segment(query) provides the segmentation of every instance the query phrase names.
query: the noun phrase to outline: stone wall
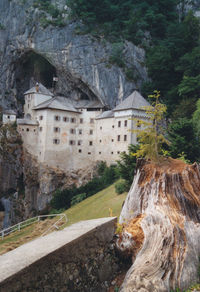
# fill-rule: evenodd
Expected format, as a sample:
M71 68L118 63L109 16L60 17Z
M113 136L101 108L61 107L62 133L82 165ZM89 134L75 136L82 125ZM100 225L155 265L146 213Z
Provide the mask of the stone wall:
M27 244L17 249L2 256L1 262L4 267L0 268L0 292L38 292L43 291L47 292L54 291L65 292L63 291L100 292L107 291L108 286L114 277L118 269L118 261L115 255L114 249L111 241L113 237L115 228L116 218L102 218L100 219L86 221L80 224L75 224L66 229L67 233L63 231L55 232L55 236L64 236L71 235L71 232L77 232L80 227L80 232L84 233L84 228L86 229L85 233L79 236L74 239L72 234L71 241L67 244L43 256L38 260L29 265L29 258L26 262L26 267L17 272L19 264L16 256L17 250L21 248L24 257L26 257L27 248ZM50 237L46 245L46 250L54 243ZM40 241L31 252L34 253L36 248L38 251ZM11 264L8 266L9 257L10 257ZM36 240L45 240L45 237ZM6 271L6 264L9 269ZM2 280L5 274L6 279ZM12 274L12 276L7 276Z

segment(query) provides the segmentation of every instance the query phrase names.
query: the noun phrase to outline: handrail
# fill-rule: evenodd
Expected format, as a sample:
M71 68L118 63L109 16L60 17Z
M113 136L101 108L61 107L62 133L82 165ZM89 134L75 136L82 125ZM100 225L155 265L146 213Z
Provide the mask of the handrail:
M54 227L58 229L60 228L55 224L64 219L64 217L67 223L67 219L68 221L66 214L62 213L60 214L55 214L45 215L41 215L34 217L28 219L24 221L22 221L10 227L4 229L0 231L0 236L3 241L4 237L12 233L12 232L19 231L23 228L32 224L36 222L39 222L41 218L49 217L53 217L60 216L59 220L54 223L49 229L42 234L42 236L45 234Z

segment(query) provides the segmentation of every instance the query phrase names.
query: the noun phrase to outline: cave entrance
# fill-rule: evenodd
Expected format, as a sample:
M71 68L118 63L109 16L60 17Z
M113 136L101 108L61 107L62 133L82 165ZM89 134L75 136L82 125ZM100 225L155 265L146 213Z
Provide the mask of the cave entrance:
M5 212L5 210L4 206L1 201L0 199L0 212Z
M34 86L36 82L39 82L49 89L52 89L53 79L56 75L56 68L48 62L45 58L38 54L32 51L29 51L22 56L15 65L15 77L16 83L17 97L19 101L22 101L24 92Z

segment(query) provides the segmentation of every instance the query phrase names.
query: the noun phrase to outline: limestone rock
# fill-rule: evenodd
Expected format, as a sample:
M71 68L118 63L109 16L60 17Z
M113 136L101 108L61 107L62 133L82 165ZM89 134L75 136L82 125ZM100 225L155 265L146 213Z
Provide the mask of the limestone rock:
M25 209L25 218L30 217L37 213L42 211L45 209L52 198L53 193L58 189L70 188L74 185L79 186L89 181L91 177L94 172L95 166L85 169L79 169L75 172L65 172L57 168L53 168L46 165L37 161L37 159L27 152L24 152L24 158L23 169L24 173L25 195L24 199Z
M33 0L21 1L23 0L12 0L14 1L0 0L0 17L2 28L0 32L0 104L4 107L11 107L20 109L23 102L23 92L30 87L30 79L33 81L37 79L49 87L52 87L52 78L54 74L59 78L56 87L56 92L72 98L80 98L86 96L92 99L99 99L110 106L114 106L118 102L117 98L127 97L135 88L140 88L142 81L147 80L147 71L143 64L145 55L144 50L128 42L124 44L125 61L136 69L137 80L131 82L127 80L124 73L120 68L109 63L109 58L112 53L112 45L101 38L97 39L87 35L76 34L77 27L80 23L71 22L68 18L64 0L59 1L59 6L65 15L66 27L58 27L49 25L45 28L42 27L40 21L43 16L41 11L33 7ZM36 66L43 66L43 69Z
M200 249L199 243L200 239L200 172L199 167L196 163L192 165L188 165L181 161L177 160L168 159L159 165L148 162L139 164L132 186L127 197L120 216L120 222L124 224L124 229L117 242L118 248L124 252L127 256L132 257L133 263L126 276L120 291L125 292L139 291L158 292L175 290L178 286L181 290L187 288L192 284L198 281L198 273Z

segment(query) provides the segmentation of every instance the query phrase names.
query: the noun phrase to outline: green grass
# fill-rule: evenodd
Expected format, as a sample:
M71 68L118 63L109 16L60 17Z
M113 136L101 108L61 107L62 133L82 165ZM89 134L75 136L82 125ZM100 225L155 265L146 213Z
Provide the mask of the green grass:
M95 218L108 217L110 216L109 207L112 211L112 215L115 216L119 216L121 211L123 201L124 201L126 197L126 193L120 195L116 194L114 184L107 188L88 198L76 205L72 207L64 212L67 216L68 217L68 221L67 225L70 225L79 221L84 220L94 219Z
M22 237L27 235L31 233L33 231L34 227L34 225L27 227L23 230L21 231L17 231L13 233L9 236L5 237L5 239L4 240L0 240L0 246L6 243L10 243L11 242L16 241Z
M122 204L126 197L126 193L120 195L116 194L114 184L107 188L88 198L74 206L64 212L67 216L68 220L67 224L65 224L61 227L63 228L77 222L84 220L94 219L103 217L116 216L118 217L120 215ZM11 234L3 240L0 240L0 254L4 253L21 245L28 241L29 241L37 237L49 228L46 226L42 227L41 224L46 222L46 220L43 221L24 228L20 231L21 232L17 231ZM41 227L40 233L38 232Z

